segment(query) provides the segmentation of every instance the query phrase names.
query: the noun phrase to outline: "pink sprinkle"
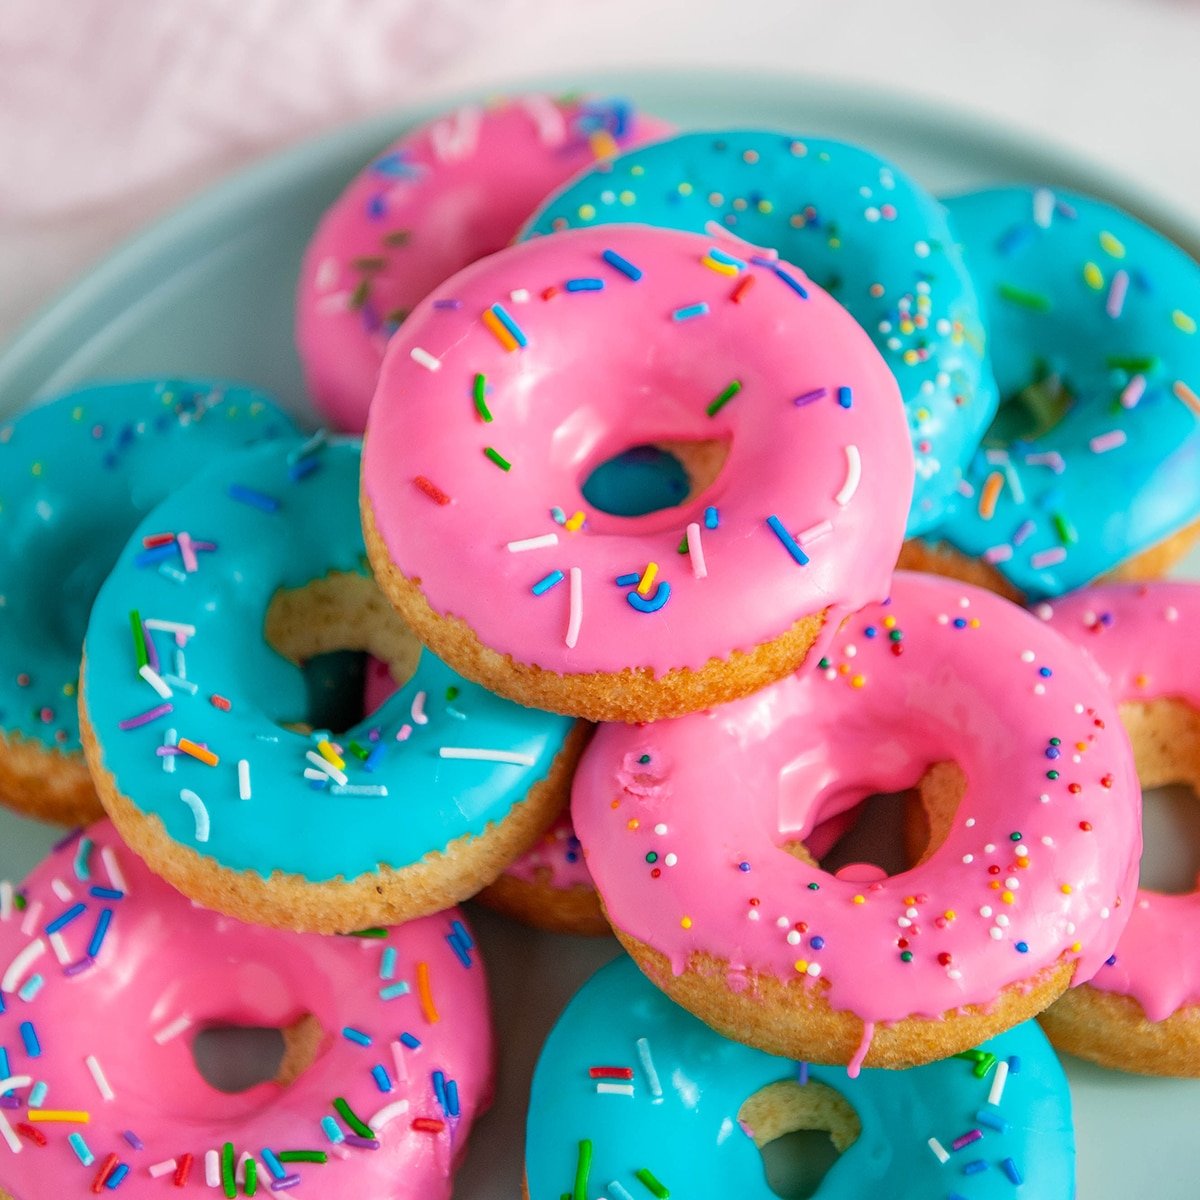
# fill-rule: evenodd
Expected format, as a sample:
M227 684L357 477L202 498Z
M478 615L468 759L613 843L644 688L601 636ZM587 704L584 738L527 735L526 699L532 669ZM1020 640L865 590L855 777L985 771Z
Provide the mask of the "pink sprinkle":
M700 526L694 522L687 525L686 532L688 550L694 577L698 579L706 578L707 570L701 539Z
M182 531L177 534L177 542L186 573L195 573L198 569L198 562L191 537L186 531Z
M984 561L993 564L1004 562L1010 560L1013 552L1011 546L1007 544L1001 544L992 547L985 551L983 555Z
M951 1144L952 1151L958 1151L978 1140L982 1138L982 1131L978 1129L973 1129L956 1138Z
M401 726L396 735L396 740L402 742L407 740L412 734L413 728L410 724L406 723Z
M1062 547L1054 547L1030 556L1030 565L1036 570L1059 564L1067 558L1067 550Z
M565 636L565 643L568 649L575 648L581 627L583 602L582 591L582 569L574 565L569 571L569 613L568 624Z
M1118 319L1122 313L1128 289L1129 279L1128 273L1124 270L1118 270L1114 274L1106 302L1106 311L1109 318Z
M1133 377L1123 390L1120 396L1120 402L1126 409L1133 409L1138 403L1146 390L1146 381L1144 376L1139 374Z
M1024 462L1028 465L1048 466L1055 474L1061 474L1065 469L1065 462L1062 455L1055 451L1050 452L1027 455Z
M118 721L118 727L122 730L130 730L144 725L172 712L174 706L170 703L164 703L135 716Z
M1105 434L1099 435L1090 440L1089 447L1093 453L1100 454L1116 448L1124 444L1127 440L1127 434L1122 430L1114 430Z

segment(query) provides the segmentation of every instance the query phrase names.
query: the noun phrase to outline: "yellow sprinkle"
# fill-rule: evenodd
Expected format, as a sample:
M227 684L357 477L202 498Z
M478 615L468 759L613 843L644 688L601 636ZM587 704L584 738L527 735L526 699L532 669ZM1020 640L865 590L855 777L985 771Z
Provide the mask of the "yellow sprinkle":
M971 618L968 623L969 627L975 629L980 627L981 623L980 618Z
M690 183L685 181L678 184L677 189L680 195L688 196L692 194L694 190L693 185Z
M857 688L862 688L865 684L865 676L861 674L855 674L850 681L852 687Z
M1064 894L1071 894L1073 891L1072 885L1065 883L1060 886L1060 891Z
M1126 251L1124 244L1110 232L1102 231L1099 236L1100 245L1105 252L1114 258L1121 259L1125 257Z
M61 1122L85 1124L90 1123L90 1113L86 1111L29 1109L27 1113L28 1119L33 1122Z
M897 620L895 616L889 613L883 620L884 627L890 629L896 626Z
M1008 890L1002 892L1000 899L1007 904L1013 904L1015 901L1015 894Z
M583 220L591 220L595 218L596 214L596 210L594 206L590 204L581 204L577 211L579 217Z
M335 750L332 744L327 739L323 739L317 743L317 749L323 758L339 770L345 769L345 761Z
M1196 332L1197 326L1195 319L1181 310L1175 309L1172 314L1172 319L1175 325L1182 331L1188 334L1192 334Z
M909 349L903 352L903 360L906 365L916 365L920 360L920 354L915 350Z
M773 204L770 200L760 199L756 206L759 213L768 215L773 212Z
M75 406L72 410L72 419L77 421L82 419L84 410L83 410L82 406Z
M827 244L832 249L839 249L841 245L840 237L832 236L828 240Z
M564 523L564 527L569 531L574 532L581 528L586 518L583 511L581 509L575 513Z
M923 424L925 422L929 420L931 414L927 408L919 408L915 414L918 421Z
M429 968L427 963L422 961L416 964L416 976L419 999L423 1015L428 1023L433 1024L439 1022L439 1014L435 1004L431 989Z
M1074 953L1079 953L1082 947L1080 942L1077 941L1071 944L1071 951Z
M1085 265L1083 271L1083 276L1086 284L1091 288L1098 291L1104 287L1104 275L1096 263L1088 261Z
M652 561L648 563L636 588L637 593L645 598L650 592L658 570L658 564Z
M684 916L680 921L681 927L685 929L690 929L693 923L691 918L688 916Z
M853 903L859 905L865 904L865 897L860 894L853 896Z
M630 174L636 176L642 176L645 172L645 167L640 165L635 165L630 168Z
M626 206L630 206L634 204L636 200L636 193L629 189L624 189L619 193L618 198L621 204Z
M1173 392L1176 397L1190 408L1196 416L1200 418L1200 398L1183 380L1176 380L1173 386Z
M483 313L481 318L484 324L506 351L512 352L519 348L516 340L491 309L487 309Z
M794 968L797 972L802 974L807 972L808 964L807 960L797 960L794 964Z
M605 130L598 130L591 135L589 140L592 151L596 158L614 157L619 151L619 146L612 134Z
M35 477L40 476L43 472L43 464L40 462L34 462L31 467L31 472Z
M636 831L640 826L640 820L636 817L630 819L627 823L627 828L631 831Z
M701 260L702 264L710 269L722 274L729 275L737 275L740 269L734 264L730 263L720 262L714 259L709 255L705 255Z
M76 684L72 682L63 685L62 692L64 696L73 697L76 693Z
M988 476L981 493L978 510L981 518L985 520L991 520L994 515L997 502L1004 484L1004 477L1001 472L995 471Z
M956 912L953 910L947 910L943 915L946 920L956 920Z

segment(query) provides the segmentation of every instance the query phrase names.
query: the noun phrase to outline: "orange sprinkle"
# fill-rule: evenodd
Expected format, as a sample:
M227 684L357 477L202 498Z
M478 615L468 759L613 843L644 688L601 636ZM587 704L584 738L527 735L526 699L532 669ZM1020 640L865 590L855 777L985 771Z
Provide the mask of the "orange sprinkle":
M440 1017L434 1001L431 989L428 963L421 961L416 964L416 974L418 994L422 1012L427 1022L431 1024L439 1022Z
M589 137L590 147L596 158L605 158L612 157L619 153L619 146L612 134L605 130L598 130Z
M491 309L487 309L483 313L481 318L484 324L506 351L511 352L517 350L519 346L516 340Z
M992 472L987 479L982 490L979 503L979 514L982 519L989 520L993 518L997 502L1004 483L1004 475L999 472Z
M1174 395L1191 409L1196 416L1200 418L1200 398L1183 380L1177 380L1173 386Z
M219 764L219 757L207 749L186 738L180 738L177 744L178 749L182 752L211 767Z
M424 476L416 476L413 481L414 485L424 494L440 505L450 504L450 497Z

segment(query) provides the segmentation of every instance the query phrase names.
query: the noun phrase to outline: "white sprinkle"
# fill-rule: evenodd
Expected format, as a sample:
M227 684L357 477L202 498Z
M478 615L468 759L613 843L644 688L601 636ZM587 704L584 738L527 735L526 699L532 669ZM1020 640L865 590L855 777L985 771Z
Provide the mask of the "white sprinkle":
M177 746L178 740L178 734L176 729L171 728L166 731L164 738L164 746L168 748L173 748ZM176 755L168 754L163 756L162 761L162 765L164 773L174 773L176 766L175 761Z
M645 1037L637 1039L636 1043L638 1054L652 1094L656 1098L662 1097L662 1087L652 1059L648 1041Z
M536 761L536 756L532 754L483 748L450 747L442 745L439 749L439 756L446 759L477 760L524 766L532 766Z
M210 1149L205 1154L205 1179L208 1187L215 1188L220 1185L221 1177L219 1157L218 1150Z
M163 1045L177 1037L191 1027L192 1021L188 1015L183 1015L162 1028L153 1035L154 1041L159 1045Z
M1122 314L1129 283L1129 274L1122 269L1115 272L1110 287L1106 302L1106 313L1111 319L1118 319Z
M409 1100L401 1099L384 1106L368 1119L366 1123L371 1129L377 1132L395 1119L404 1115L409 1111Z
M528 289L521 288L513 290L509 294L512 301L519 304L527 303L531 297Z
M1139 374L1133 377L1121 392L1120 401L1123 407L1130 409L1135 408L1146 390L1146 381L1144 376Z
M112 847L104 846L101 850L101 858L112 887L128 896L131 893L124 876L116 853Z
M387 785L350 785L334 785L329 790L329 794L337 796L357 796L385 798L389 795Z
M177 1160L172 1158L152 1165L148 1169L149 1175L153 1178L158 1178L168 1174L174 1173L178 1168Z
M797 542L804 546L828 535L833 529L832 522L825 520L799 533L796 538Z
M115 1095L106 1077L100 1064L94 1055L90 1055L85 1058L85 1064L101 1096L107 1103L115 1100Z
M73 899L73 893L69 887L59 878L52 879L51 887L57 897L61 900L65 902L69 901Z
M8 921L11 917L13 910L13 887L11 882L3 879L0 883L0 921Z
M138 675L150 685L161 698L168 699L173 696L172 690L158 673L147 664L139 668Z
M2 1110L0 1110L0 1135L7 1144L13 1154L21 1153L22 1147L19 1139Z
M625 1083L602 1082L596 1083L596 1092L600 1094L617 1094L631 1097L635 1094L633 1084Z
M1117 429L1092 438L1089 443L1089 447L1093 453L1100 454L1116 448L1124 444L1127 440L1127 435L1124 430Z
M1056 451L1027 454L1024 460L1026 465L1043 466L1049 467L1056 474L1062 474L1065 469L1065 462L1061 454Z
M330 255L321 260L314 277L314 285L318 291L325 292L335 285L338 275L338 261L335 256Z
M239 796L242 801L252 800L252 793L250 773L250 765L248 760L242 759L237 763L238 775Z
M1049 228L1052 218L1056 203L1054 193L1048 188L1039 188L1034 191L1032 200L1033 206L1033 220L1041 229Z
M570 591L569 608L569 619L565 639L565 643L568 648L574 648L578 639L582 618L582 569L574 565L569 572L569 587Z
M1004 1092L1009 1070L1009 1064L1007 1060L1001 1060L997 1062L994 1076L988 1098L988 1103L994 1106L999 1106Z
M565 118L560 108L545 95L540 93L535 93L522 98L519 102L534 123L539 139L543 145L551 147L560 145L565 139L567 130Z
M701 538L701 526L694 522L687 525L686 534L689 555L694 577L698 579L704 579L707 575L707 570Z
M432 372L438 371L441 366L441 361L431 353L420 346L411 348L410 354L411 358L419 365Z
M548 533L546 534L508 542L507 549L511 552L516 553L544 548L557 545L558 537L556 533Z
M16 955L0 980L0 992L15 992L20 981L31 966L46 950L45 942L41 938L37 938Z
M435 156L441 162L462 160L474 153L477 146L482 120L482 110L477 106L468 105L461 108L450 116L438 122L430 129L429 136Z
M199 843L208 842L210 830L210 820L208 811L201 798L194 792L189 789L180 789L179 798L192 810L195 826L195 840Z
M184 652L182 648L176 648L173 655L174 673L180 680L187 680L186 659Z
M313 763L316 768L339 785L344 786L348 783L348 777L319 754L313 751L307 751L306 756L307 760ZM305 778L313 778L306 771Z
M414 724L419 725L424 725L428 723L428 718L424 712L424 706L426 698L426 692L422 690L417 693L413 699L410 711L410 715Z
M944 1164L949 1160L950 1156L940 1142L935 1136L928 1139L929 1147L940 1163Z
M1030 556L1030 565L1036 570L1056 565L1064 561L1068 555L1064 547L1053 547Z
M840 506L847 505L857 490L861 479L861 457L857 445L847 445L845 449L847 464L847 472L845 480L841 489L834 497L836 503Z
M57 931L47 935L53 952L60 965L68 965L74 960L62 934Z

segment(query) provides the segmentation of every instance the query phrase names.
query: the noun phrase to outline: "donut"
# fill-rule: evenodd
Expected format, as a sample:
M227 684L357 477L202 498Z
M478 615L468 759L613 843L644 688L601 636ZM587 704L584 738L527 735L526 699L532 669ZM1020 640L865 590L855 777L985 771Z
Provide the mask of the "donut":
M1132 742L1142 788L1148 789L1182 781L1200 791L1200 666L1193 633L1200 618L1200 584L1161 582L1147 585L1126 584L1101 586L1036 608L1057 632L1085 648L1105 675ZM1200 955L1196 948L1200 917L1200 888L1184 894L1163 894L1144 887L1138 891L1129 922L1110 959L1089 983L1066 994L1040 1017L1053 1042L1065 1050L1110 1067L1147 1074L1200 1077Z
M905 565L950 573L1026 601L1053 597L1102 579L1138 579L1159 577L1200 533L1200 265L1162 235L1101 200L1045 188L1011 187L970 194L945 202L985 305L991 359L1002 400L1001 411L966 473L961 495L944 522L923 541L906 549Z
M630 150L592 167L546 200L521 232L526 238L568 228L637 223L703 232L715 223L756 246L772 246L840 301L869 334L901 386L916 465L915 488L907 529L910 536L936 525L996 409L997 395L983 351L984 341L976 293L940 203L897 167L867 150L842 142L760 130L693 131Z
M92 599L137 522L170 491L217 455L294 429L290 421L263 392L247 386L209 379L137 379L92 385L67 393L0 425L0 803L48 822L77 823L103 815L80 748L76 695L81 648Z
M6 1048L0 1074L0 1198L69 1200L117 1191L127 1200L177 1195L250 1195L301 1194L450 1198L450 1181L476 1117L490 1104L493 1085L492 1036L485 974L470 932L457 909L360 939L298 934L246 925L191 904L126 851L110 823L103 821L68 839L32 872L20 893L0 883L0 1040ZM231 1027L279 1030L285 1050L276 1076L234 1094L219 1090L200 1073L193 1042L205 1030Z
M686 232L631 226L566 232L513 246L447 280L417 309L392 341L371 411L364 451L362 497L366 544L380 585L420 638L458 670L521 703L595 720L654 720L744 695L795 668L844 615L885 594L902 536L913 478L904 415L893 376L860 327L835 301L782 261L732 252L733 243ZM684 502L639 515L615 514L585 499L591 472L641 445L677 447L692 486Z
M541 836L563 806L582 735L568 718L528 710L490 695L420 648L377 590L365 562L357 509L358 442L310 439L260 448L222 461L181 488L146 518L97 597L85 643L81 706L85 750L102 800L125 840L156 870L191 898L243 920L313 932L343 932L433 913L479 890ZM305 676L296 665L334 650L366 650L388 663L400 687L375 713L348 713L344 732L312 726ZM178 538L171 548L183 578L145 569L142 537L191 529L217 547L189 572ZM145 639L130 635L131 609L142 617Z
M390 146L355 178L322 219L305 254L298 287L296 337L307 383L317 410L336 428L359 434L362 430L388 339L418 301L456 270L507 245L542 196L592 161L615 153L619 148L669 133L672 127L656 118L634 113L625 100L588 101L532 94L500 100L485 107L470 104L417 128Z
M1021 609L986 591L935 577L897 572L889 602L866 607L843 627L816 669L796 673L756 695L707 712L646 726L601 725L580 762L572 792L572 817L605 911L619 939L654 983L721 1033L773 1053L823 1063L903 1067L947 1057L1038 1013L1068 986L1096 976L1130 916L1140 850L1140 795L1129 745L1100 676L1086 656ZM928 827L927 846L911 867L891 877L872 863L849 864L833 875L821 869L803 849L809 830L870 795L917 788Z
M548 1037L535 1069L526 1126L526 1197L543 1200L569 1195L644 1196L686 1195L693 1200L774 1200L758 1150L784 1133L804 1129L828 1131L838 1154L816 1192L781 1193L835 1198L889 1195L901 1200L949 1195L974 1200L1018 1194L1026 1200L1063 1200L1074 1195L1075 1146L1070 1097L1063 1069L1035 1022L1025 1022L957 1057L902 1072L867 1070L852 1079L837 1069L781 1059L723 1038L655 989L624 955L595 973L574 996Z

